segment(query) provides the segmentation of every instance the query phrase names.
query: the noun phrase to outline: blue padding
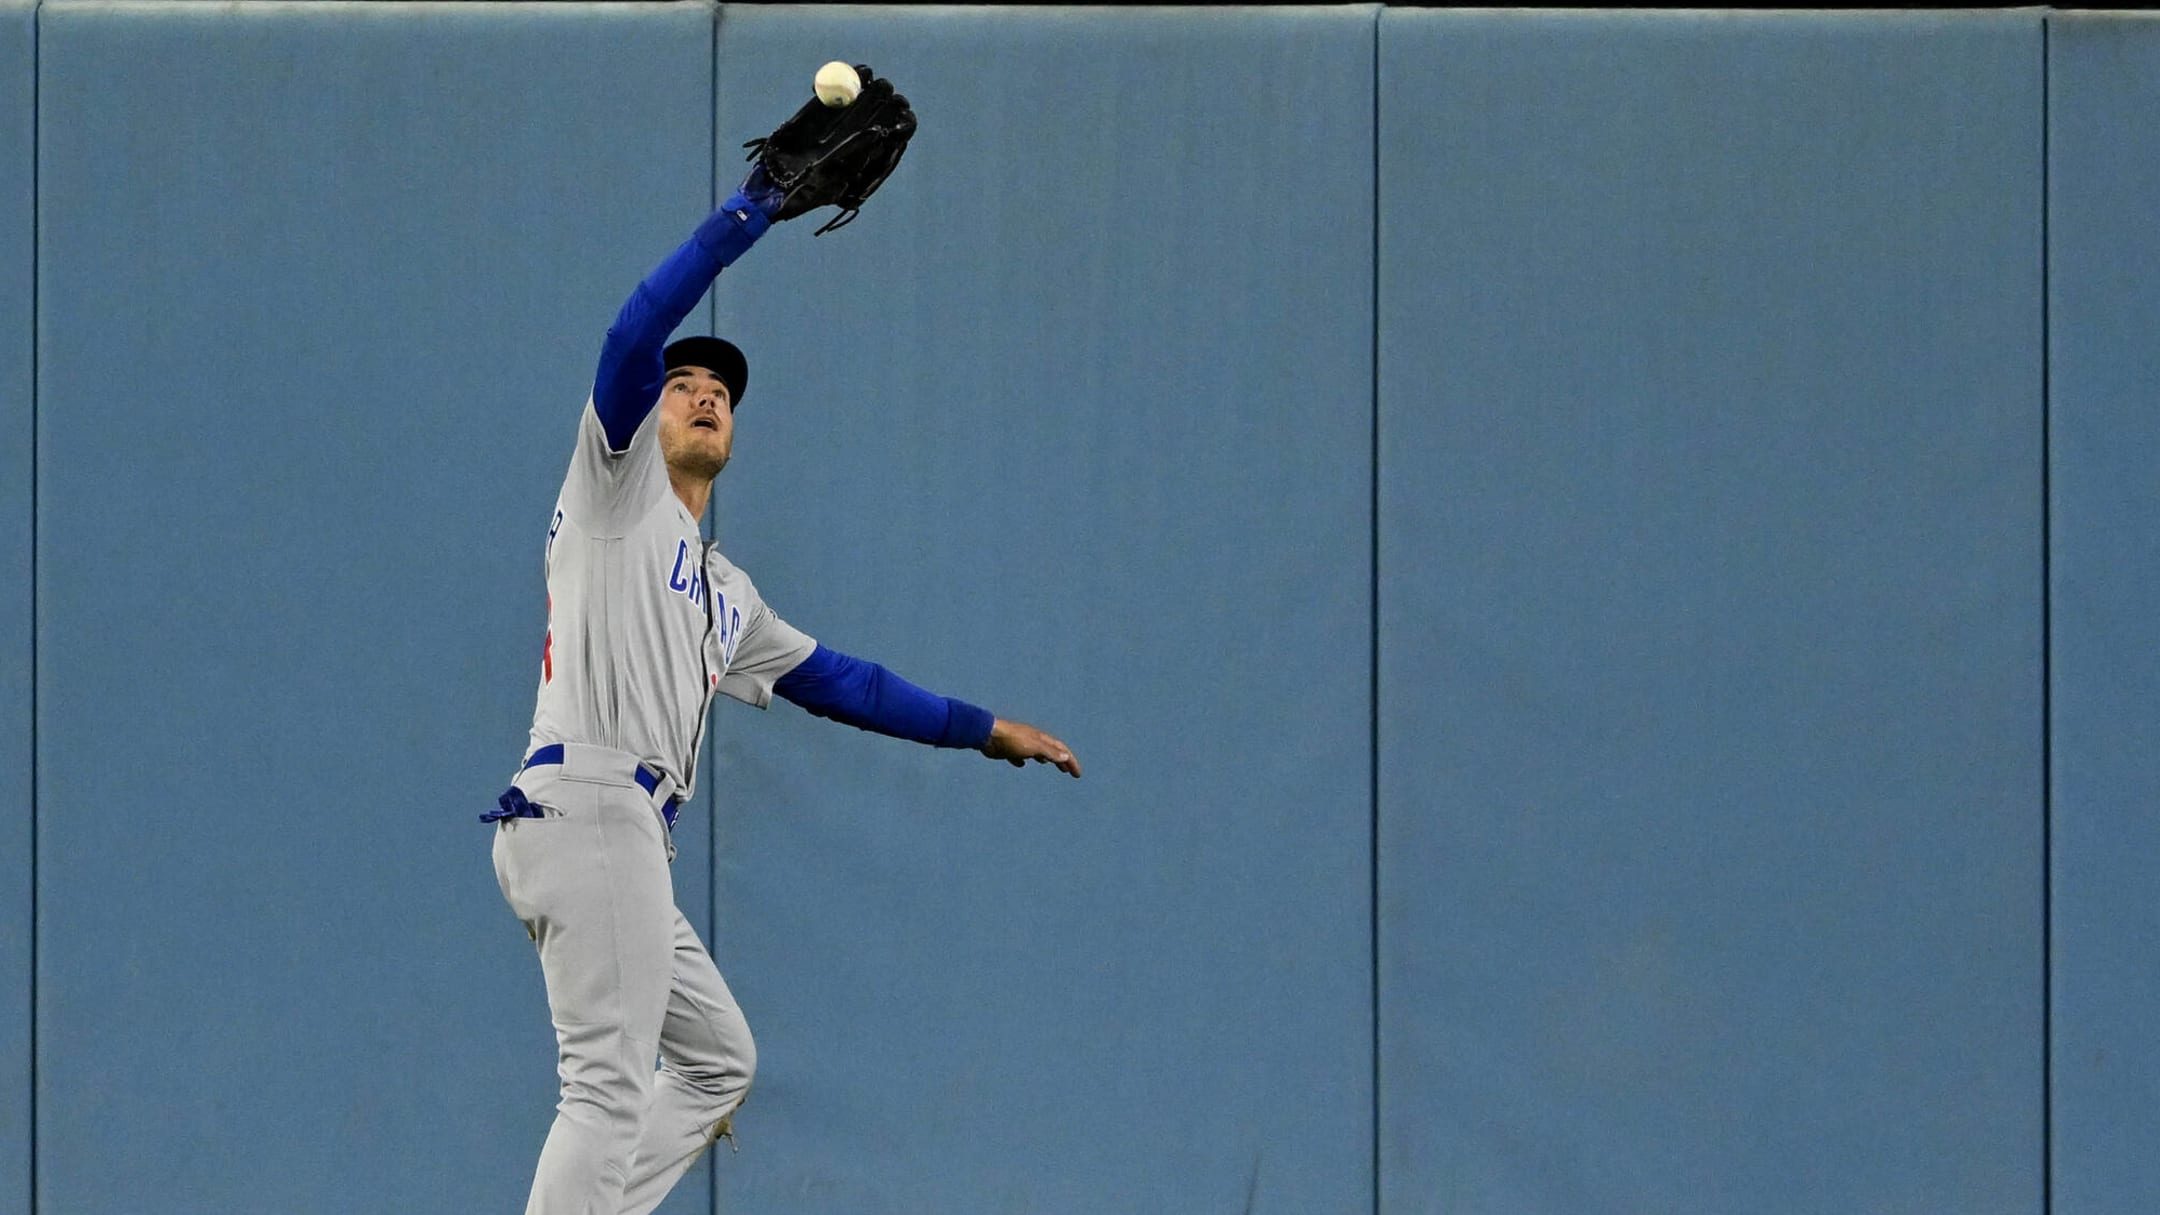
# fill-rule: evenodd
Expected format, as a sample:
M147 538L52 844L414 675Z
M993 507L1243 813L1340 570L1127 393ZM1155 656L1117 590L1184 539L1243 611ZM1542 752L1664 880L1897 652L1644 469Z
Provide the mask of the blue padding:
M32 593L32 229L34 28L31 6L18 0L0 0L0 1210L30 1210L32 873L31 744Z
M923 124L898 170L847 229L811 240L827 210L779 226L727 275L719 331L743 342L769 405L738 415L736 455L717 489L721 543L790 622L1066 739L1085 765L1085 780L928 748L866 746L803 714L718 712L719 953L761 1045L758 1089L742 1118L746 1146L720 1168L725 1210L1355 1213L1371 1209L1368 712L1372 10L741 8L723 12L718 143L724 160L803 101L817 63L864 61L908 94Z
M2037 13L1796 15L1388 10L1381 40L1380 912L1383 1211L1573 1215L1592 1212L2040 1211L2042 1199L2040 26Z
M2160 612L2160 397L2160 234L2150 222L2160 183L2153 133L2160 128L2160 24L2147 17L2062 15L2050 17L2049 131L2052 735L2054 1213L2068 1215L2160 1210L2160 1048L2153 1029L2160 984L2152 943L2160 934L2153 859L2160 851L2160 657L2153 643Z
M41 12L40 721L40 820L39 1206L42 1213L496 1211L520 1209L556 1102L555 1045L532 943L504 903L471 810L491 803L524 752L543 637L542 547L604 331L627 289L711 209L710 10L694 5L48 5ZM678 898L708 929L702 865L677 863ZM709 1210L704 1177L694 1175L666 1212Z

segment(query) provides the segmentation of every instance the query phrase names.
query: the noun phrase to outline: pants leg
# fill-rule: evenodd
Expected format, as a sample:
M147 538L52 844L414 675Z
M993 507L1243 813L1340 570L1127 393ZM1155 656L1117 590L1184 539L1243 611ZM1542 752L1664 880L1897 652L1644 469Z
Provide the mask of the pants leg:
M674 915L672 984L660 1039L661 1066L657 1074L619 1215L648 1215L716 1138L746 1095L755 1072L755 1047L745 1020L713 960L680 910Z
M648 794L635 786L552 778L544 790L527 789L535 802L548 808L544 818L506 820L498 828L494 855L504 894L537 943L558 1045L561 1100L537 1166L527 1215L615 1215L624 1196L654 1084L653 1066L673 984L674 925L677 919L662 833Z

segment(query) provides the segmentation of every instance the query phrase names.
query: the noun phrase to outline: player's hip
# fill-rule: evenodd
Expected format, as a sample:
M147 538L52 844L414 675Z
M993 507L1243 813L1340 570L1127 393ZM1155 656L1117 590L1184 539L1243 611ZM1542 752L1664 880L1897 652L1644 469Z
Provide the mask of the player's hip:
M605 885L645 874L645 880L668 886L667 865L672 853L668 830L651 793L618 758L622 753L602 754L574 745L567 746L568 761L542 762L523 769L494 812L493 862L503 893L530 928L533 917L606 897Z
M536 736L511 783L531 795L537 787L567 784L609 786L635 789L648 801L671 795L675 782L661 766L632 751L599 744L546 739Z

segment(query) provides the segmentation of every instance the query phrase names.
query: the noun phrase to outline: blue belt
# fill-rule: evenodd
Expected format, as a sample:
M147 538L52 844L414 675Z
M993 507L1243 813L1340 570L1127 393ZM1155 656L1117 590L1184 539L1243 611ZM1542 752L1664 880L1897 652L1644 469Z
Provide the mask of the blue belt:
M528 800L522 791L513 785L500 796L497 809L479 816L483 823L492 823L511 818L544 818L545 811ZM564 759L564 744L546 745L534 751L521 767L520 772L538 766L563 763ZM635 782L650 795L657 789L662 776L641 762L634 773ZM670 832L675 824L680 805L671 797L659 808Z

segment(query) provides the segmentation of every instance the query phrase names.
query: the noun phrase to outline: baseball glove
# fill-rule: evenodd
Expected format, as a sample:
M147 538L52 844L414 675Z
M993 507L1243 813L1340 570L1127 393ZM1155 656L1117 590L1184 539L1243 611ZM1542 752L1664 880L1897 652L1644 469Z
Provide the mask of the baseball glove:
M745 143L756 164L744 186L745 194L762 194L774 221L790 219L827 204L840 207L842 212L815 231L818 236L843 226L857 216L862 205L883 183L898 164L918 124L907 99L865 65L855 65L863 85L853 103L835 108L814 97L768 136Z

